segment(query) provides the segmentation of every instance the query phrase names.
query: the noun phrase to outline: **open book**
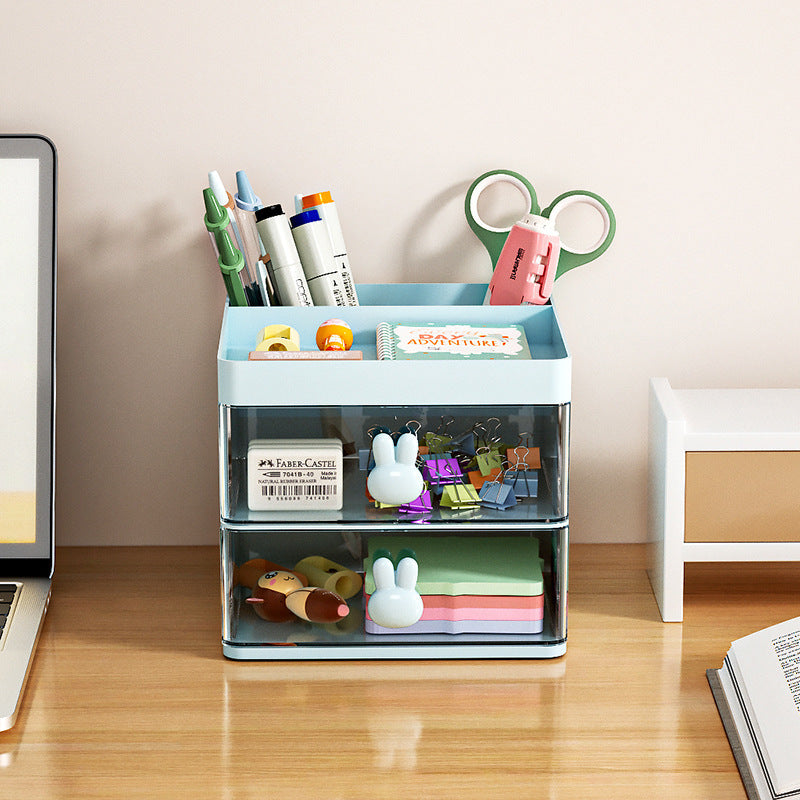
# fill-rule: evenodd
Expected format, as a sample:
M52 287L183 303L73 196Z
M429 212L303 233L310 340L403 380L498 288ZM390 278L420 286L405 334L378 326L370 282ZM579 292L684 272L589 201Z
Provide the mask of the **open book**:
M706 674L750 800L763 800L769 798L800 798L800 616L733 641L720 670L710 669Z

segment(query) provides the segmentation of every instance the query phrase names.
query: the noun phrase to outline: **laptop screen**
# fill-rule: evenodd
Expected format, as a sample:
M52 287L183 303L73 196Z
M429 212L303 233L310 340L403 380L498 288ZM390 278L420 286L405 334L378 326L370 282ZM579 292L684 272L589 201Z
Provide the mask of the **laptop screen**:
M0 135L0 568L4 574L50 574L53 546L54 364L55 230L55 149L44 137Z

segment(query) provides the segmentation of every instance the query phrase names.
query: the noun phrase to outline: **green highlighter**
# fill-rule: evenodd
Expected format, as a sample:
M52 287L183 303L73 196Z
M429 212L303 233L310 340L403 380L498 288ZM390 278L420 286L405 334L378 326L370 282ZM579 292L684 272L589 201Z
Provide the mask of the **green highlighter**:
M223 229L215 231L215 239L219 256L218 262L224 281L231 306L247 306L248 304L241 278L241 273L245 263L243 255L233 244L228 231Z

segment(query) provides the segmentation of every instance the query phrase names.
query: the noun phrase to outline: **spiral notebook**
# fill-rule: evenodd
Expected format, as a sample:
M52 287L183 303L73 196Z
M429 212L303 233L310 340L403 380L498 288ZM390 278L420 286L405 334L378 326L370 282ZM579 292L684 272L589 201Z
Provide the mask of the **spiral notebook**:
M478 326L467 324L443 324L409 325L401 323L383 322L377 326L376 335L377 356L379 360L479 359L486 360L531 359L531 354L525 331L521 325L513 324L501 326Z

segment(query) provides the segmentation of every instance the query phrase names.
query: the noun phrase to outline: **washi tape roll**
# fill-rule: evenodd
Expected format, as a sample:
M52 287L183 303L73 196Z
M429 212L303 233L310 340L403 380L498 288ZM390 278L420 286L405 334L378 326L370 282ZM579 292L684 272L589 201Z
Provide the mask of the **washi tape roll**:
M299 351L300 347L300 342L299 335L296 330L289 326L277 324L264 327L258 335L255 351Z
M293 568L307 577L309 585L324 588L339 595L344 599L348 599L356 595L362 589L362 579L357 573L322 556L311 556L301 560Z

